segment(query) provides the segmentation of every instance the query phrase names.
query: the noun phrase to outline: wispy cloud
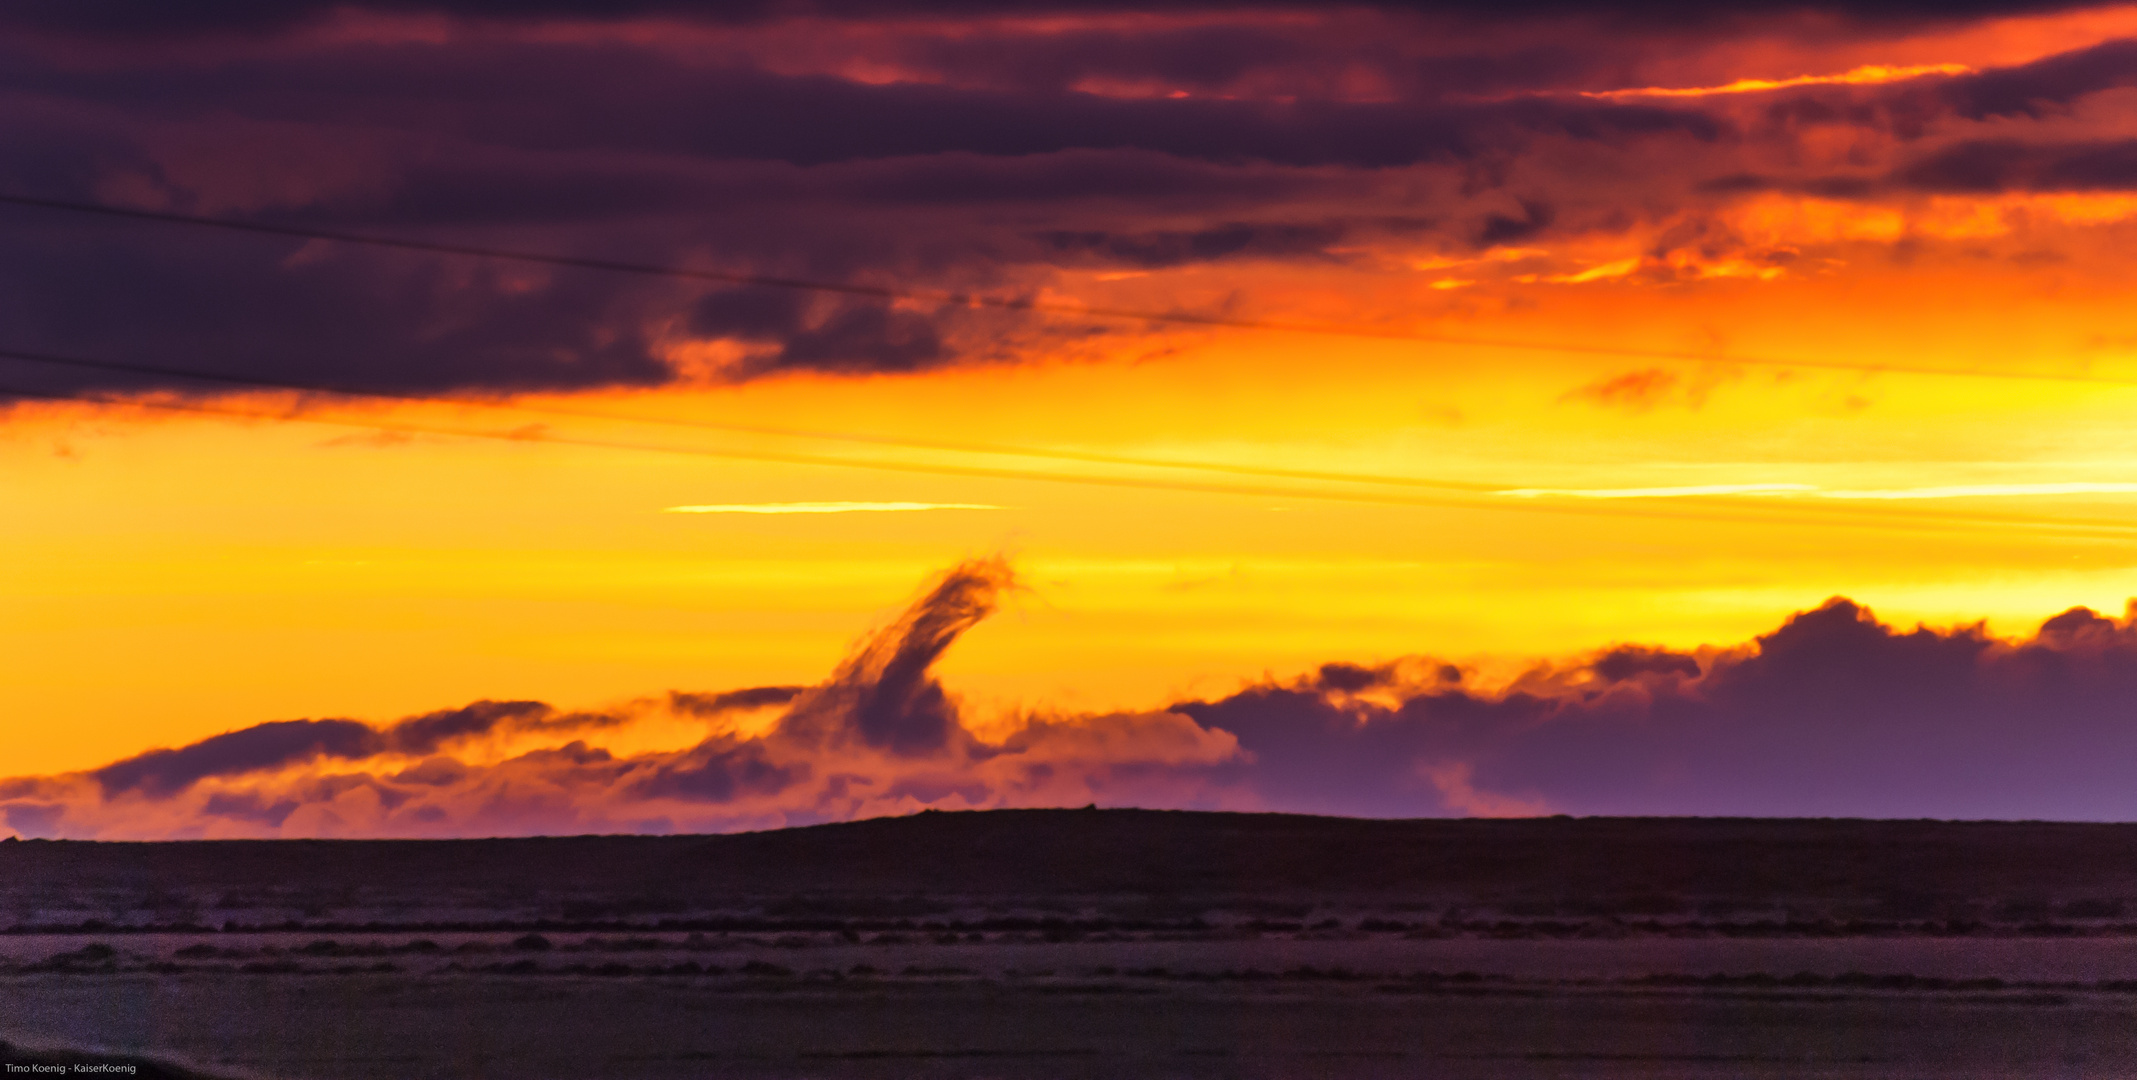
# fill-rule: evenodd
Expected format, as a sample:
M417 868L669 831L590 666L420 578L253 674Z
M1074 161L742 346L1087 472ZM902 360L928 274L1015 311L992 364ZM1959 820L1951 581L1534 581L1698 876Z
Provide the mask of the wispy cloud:
M1527 498L1635 499L1749 495L1847 500L1923 500L1932 499L2137 494L2137 482L2053 482L2049 483L1949 485L1882 489L1823 489L1809 484L1789 483L1729 484L1598 489L1560 488L1507 489L1493 493L1502 497Z
M1812 485L1788 483L1762 483L1758 484L1728 484L1602 489L1559 489L1531 488L1503 490L1493 493L1500 496L1522 498L1561 497L1598 499L1663 498L1740 495L1788 495L1810 493L1817 491Z
M1955 76L1975 73L1975 69L1964 64L1941 63L1935 64L1898 66L1886 65L1864 65L1842 73L1819 75L1804 75L1781 79L1740 79L1718 86L1682 88L1647 87L1607 91L1583 92L1582 96L1610 100L1647 97L1689 97L1760 92L1810 85L1855 85L1887 83L1935 75Z
M1004 507L987 504L956 503L839 501L835 502L802 502L684 505L665 508L666 513L715 514L749 514L768 515L791 514L828 514L862 512L903 512L941 510L1000 510Z
M2137 483L2117 482L2062 482L2029 484L1955 485L1894 489L1844 490L1822 490L1817 492L1818 497L1836 499L1879 500L1937 499L1944 498L2049 496L2091 494L2137 494Z

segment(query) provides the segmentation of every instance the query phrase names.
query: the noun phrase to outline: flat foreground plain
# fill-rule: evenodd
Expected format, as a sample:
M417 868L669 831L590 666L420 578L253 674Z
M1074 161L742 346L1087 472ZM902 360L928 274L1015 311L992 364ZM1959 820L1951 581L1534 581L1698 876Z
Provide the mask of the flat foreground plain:
M299 1078L470 1077L1014 1078L1201 1077L2125 1077L2137 1075L2137 827L2016 823L1663 820L1383 821L1134 811L945 813L730 837L626 837L475 842L0 843L0 1036L20 1046L86 1048L161 1057L212 1075Z

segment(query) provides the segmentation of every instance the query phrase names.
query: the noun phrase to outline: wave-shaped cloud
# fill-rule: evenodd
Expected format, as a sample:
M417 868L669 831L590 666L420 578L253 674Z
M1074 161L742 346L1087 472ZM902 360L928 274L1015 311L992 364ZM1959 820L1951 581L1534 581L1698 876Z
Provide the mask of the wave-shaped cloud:
M943 575L897 620L866 638L825 683L810 687L758 687L716 694L676 693L603 711L567 712L533 701L484 701L377 726L343 718L265 723L176 748L149 751L85 773L0 781L0 821L21 834L101 837L474 835L737 829L869 816L934 806L1077 805L1102 799L1222 805L1195 792L1219 783L1211 768L1239 757L1236 740L1174 712L1029 719L1000 742L974 735L931 669L958 636L989 614L1014 579L1008 564L997 559L966 562ZM707 720L714 733L686 749L621 755L596 744L598 736L662 716ZM724 719L767 707L785 710L769 729L749 735Z
M1684 651L1625 645L1566 662L1538 664L1500 685L1480 685L1476 671L1422 657L1374 665L1333 662L1304 677L1143 713L1033 715L975 727L931 671L938 658L1016 585L1010 566L993 558L962 563L937 579L900 618L865 638L825 683L649 698L604 711L565 711L534 701L484 701L377 725L346 719L274 721L68 775L0 780L0 822L21 835L119 838L222 836L447 836L757 828L940 809L1100 804L1403 816L1569 813L2127 819L2137 815L2137 793L2124 781L2137 752L2137 623L2072 608L2021 640L1999 640L1980 626L1899 630L1839 597L1742 646ZM677 717L707 722L708 735L682 749L624 754L602 746L602 735ZM735 720L780 708L769 726Z

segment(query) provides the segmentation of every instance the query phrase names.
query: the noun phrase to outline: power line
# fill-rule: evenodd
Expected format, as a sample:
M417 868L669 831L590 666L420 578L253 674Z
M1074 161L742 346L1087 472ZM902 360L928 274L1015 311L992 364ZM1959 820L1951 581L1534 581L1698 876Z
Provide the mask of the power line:
M88 392L57 392L0 384L0 395L59 402L85 402L255 420L312 423L396 432L672 454L784 464L856 468L991 479L1037 481L1255 497L1304 498L1405 506L1525 509L1577 512L1630 512L1616 507L1557 506L1531 502L1491 502L1384 494L1317 491L1299 488L1211 484L1183 481L1042 472L920 462L851 459L825 455L685 447L560 435L538 430L487 431L394 421L360 419L312 414L270 414L189 401L154 400Z
M307 414L263 413L193 401L155 400L85 392L58 392L0 384L0 395L58 402L81 402L283 423L295 422L413 434L493 440L795 465L862 469L985 479L1041 482L1240 497L1293 498L1397 507L1522 512L1598 517L1715 522L1725 524L1807 524L1920 531L1953 528L2010 527L2088 537L2137 533L2137 524L2113 520L1877 509L1858 507L1735 505L1728 510L1676 507L1496 499L1486 497L1432 496L1061 473L918 462L851 459L837 456L690 447L562 435L536 429L489 431L406 422Z
M2012 379L2137 387L2137 381L2073 373L2047 373L1715 354L1702 352L1426 333L1321 323L1240 318L1175 311L1155 311L950 291L888 287L466 245L211 216L139 209L100 203L0 193L0 204L143 221L212 228L283 237L365 245L434 254L505 260L566 268L942 304L1107 319L1473 347L1667 361L1975 378Z
M1168 322L1473 345L1674 359L1950 375L2031 378L2132 385L2096 377L1889 367L1511 341L1113 309L698 270L428 242L40 198L0 193L0 203L302 238L375 245L440 254L516 260L587 269L663 275L744 284ZM1277 479L1426 488L1479 495L1501 490L1497 485L1438 479L1145 458L1122 455L683 420L411 394L178 367L92 359L20 350L0 350L0 358L293 392L497 409L589 419L991 455L1014 456L1155 469L1228 473ZM310 417L276 417L236 410L89 394L0 388L0 393L50 400L82 400L260 419L297 419L386 430L702 455L773 462L1269 497L1293 497L1407 505L1734 521L1773 518L1766 513L1719 515L1643 507L1518 503L1454 498L1424 499L1297 489L1256 487L844 458L822 455L688 449L634 443ZM1883 517L1916 525L1933 521L2127 531L2127 523L1992 515L1887 512ZM1813 517L1863 524L1862 513L1800 506L1791 508L1797 520Z
M1913 524L1929 521L2023 527L2068 526L2077 530L2137 531L2137 526L2118 520L2031 517L1828 505L1738 506L1735 514L1692 512L1649 505L1537 503L1459 497L1500 495L1523 489L1482 482L1145 458L1132 456L693 421L355 389L328 384L266 379L171 366L125 363L0 348L0 358L124 372L187 377L263 389L453 407L476 406L500 411L628 423L650 423L680 428L810 438L906 448L1232 474L1283 480L1432 489L1450 492L1450 496L1420 499L1284 487L1274 488L852 458L833 455L703 449L559 436L516 429L505 433L304 415L272 414L116 396L21 391L22 395L51 400L82 400L255 419L304 421L416 433L705 456L773 463L886 470L930 474L1263 497L1295 497L1374 504L1467 509L1529 509L1590 515L1741 522L1747 519L1858 524L1876 515Z
M1 359L124 373L183 378L254 388L428 404L467 406L582 419L651 424L683 428L975 454L1023 457L1147 468L1228 473L1273 478L1486 492L1499 490L1502 485L1378 474L1292 469L1219 462L1173 460L1093 452L939 440L927 440L866 434L639 416L587 410L360 389L327 383L268 378L174 366L121 362L22 350L0 349Z

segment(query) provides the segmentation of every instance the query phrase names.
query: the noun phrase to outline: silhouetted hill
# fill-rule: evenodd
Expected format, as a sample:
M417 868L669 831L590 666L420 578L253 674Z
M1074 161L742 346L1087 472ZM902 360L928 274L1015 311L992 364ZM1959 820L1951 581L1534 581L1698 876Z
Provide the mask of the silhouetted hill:
M1803 900L1855 903L1891 917L1923 917L1966 903L1999 905L2011 917L2048 914L2051 904L2087 903L2098 915L2119 915L2124 897L2137 909L2137 825L1923 821L1668 819L1368 820L1290 815L1124 810L1009 810L938 813L725 836L626 836L432 841L213 841L154 843L31 841L0 844L0 911L13 911L16 925L77 917L218 924L227 913L287 910L291 919L365 918L403 921L419 910L515 912L524 917L592 919L688 911L841 909L900 900L983 906L1099 899L1198 907L1280 902L1491 906L1530 913L1665 913L1694 904L1755 907Z
M1118 810L1025 810L933 814L707 839L691 855L701 866L781 891L949 891L1004 894L1343 895L1609 895L1629 890L1741 896L1877 896L1932 892L2003 895L2014 892L2127 891L2137 896L2137 825L1914 821L1671 819L1368 820L1290 815Z

